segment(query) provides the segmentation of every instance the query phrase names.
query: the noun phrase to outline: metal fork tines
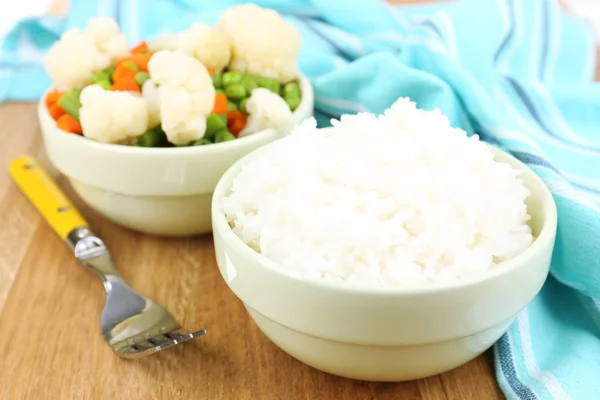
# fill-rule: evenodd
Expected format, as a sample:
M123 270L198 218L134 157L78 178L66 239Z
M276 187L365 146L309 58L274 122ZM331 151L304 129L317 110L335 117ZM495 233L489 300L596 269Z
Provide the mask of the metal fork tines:
M117 347L117 351L127 358L135 358L151 354L165 349L202 335L206 334L206 330L202 330L190 333L181 330L178 332L169 332L157 337L151 337L137 343L129 344L124 344L123 347Z
M69 235L68 242L73 249L76 258L84 265L93 271L102 279L106 292L106 301L101 318L101 328L103 335L113 350L123 357L130 358L136 358L152 354L194 338L206 334L206 330L191 332L184 330L162 306L150 299L138 294L125 283L115 268L109 253L104 243L87 228L76 228Z

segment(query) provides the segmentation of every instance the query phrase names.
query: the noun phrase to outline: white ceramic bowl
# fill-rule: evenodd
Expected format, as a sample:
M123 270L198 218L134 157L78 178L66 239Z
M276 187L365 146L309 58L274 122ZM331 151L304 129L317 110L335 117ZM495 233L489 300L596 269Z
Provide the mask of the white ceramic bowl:
M78 195L95 210L113 222L137 231L168 236L180 236L207 233L211 231L210 204L213 190L222 174L238 159L250 152L281 137L285 133L272 130L265 130L246 137L227 142L203 146L178 148L145 148L99 143L77 135L69 134L57 128L42 99L38 108L39 119L47 153L53 165L68 178ZM313 115L314 100L312 86L305 77L300 77L302 96L301 103L294 113L294 122L297 123Z
M244 304L256 324L275 344L295 358L320 370L344 377L375 381L397 381L415 379L445 372L471 360L492 346L507 329L515 317L539 292L548 274L557 226L557 211L552 195L539 177L512 156L492 148L497 160L524 170L523 178L532 195L527 202L534 234L537 238L528 250L481 278L459 284L439 284L421 288L363 287L356 284L323 281L290 275L284 268L260 255L242 242L230 228L220 208L221 201L230 191L232 181L243 165L263 149L254 152L236 163L222 178L215 189L212 206L213 233L217 261L221 273L230 288Z

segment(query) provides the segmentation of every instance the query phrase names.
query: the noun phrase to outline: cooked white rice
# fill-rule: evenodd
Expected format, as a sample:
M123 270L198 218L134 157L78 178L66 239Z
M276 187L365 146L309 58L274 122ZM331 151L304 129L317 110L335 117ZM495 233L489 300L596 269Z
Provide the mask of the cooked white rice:
M249 246L293 273L331 280L406 286L467 279L501 267L501 262L516 256L528 247L533 241L525 201L529 194L517 171L507 164L496 162L489 148L475 136L469 138L464 131L451 127L448 120L437 110L430 112L419 110L409 99L401 98L381 116L371 114L345 115L329 129L317 130L314 119L306 121L285 138L264 149L260 155L245 165L233 183L230 195L222 201L223 210L235 233Z

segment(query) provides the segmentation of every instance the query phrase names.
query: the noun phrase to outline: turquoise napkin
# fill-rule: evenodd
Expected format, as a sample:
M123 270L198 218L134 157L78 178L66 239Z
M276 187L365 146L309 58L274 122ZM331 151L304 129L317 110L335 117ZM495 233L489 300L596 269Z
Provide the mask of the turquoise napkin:
M423 109L439 107L452 123L512 153L539 174L553 192L559 212L559 224L550 277L536 299L523 311L495 346L496 373L499 384L508 399L561 399L592 400L600 397L600 86L593 82L595 52L591 27L564 14L553 0L463 0L452 3L393 7L376 0L263 0L256 3L277 9L302 32L304 45L299 57L300 69L314 84L317 115L322 126L332 117L360 111L381 112L400 96L409 96ZM46 48L68 27L83 26L91 15L110 15L117 19L132 44L163 31L185 29L192 21L216 22L221 8L240 3L233 0L195 2L190 0L71 1L72 13L64 19L33 19L20 22L0 47L0 100L36 100L50 82L41 65Z

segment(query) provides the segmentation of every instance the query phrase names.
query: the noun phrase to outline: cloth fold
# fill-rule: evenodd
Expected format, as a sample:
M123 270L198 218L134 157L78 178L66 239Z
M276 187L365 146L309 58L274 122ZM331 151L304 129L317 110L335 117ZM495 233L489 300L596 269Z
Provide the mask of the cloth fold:
M593 29L563 12L555 0L464 0L437 4L394 6L375 0L257 0L256 4L277 9L302 32L303 47L299 56L299 69L310 78L315 90L315 106L319 123L325 127L331 117L363 111L380 113L400 96L408 96L424 109L439 107L454 125L512 153L542 177L555 196L560 220L550 276L540 294L520 313L508 331L494 347L498 383L508 399L560 399L593 400L600 394L600 209L600 84L593 82L596 57ZM36 100L50 83L41 63L48 47L66 28L83 26L91 15L109 15L116 19L132 45L140 39L151 38L160 32L185 29L192 21L214 23L223 9L242 1L195 2L190 0L71 0L71 14L64 18L35 18L21 21L0 46L0 100Z

